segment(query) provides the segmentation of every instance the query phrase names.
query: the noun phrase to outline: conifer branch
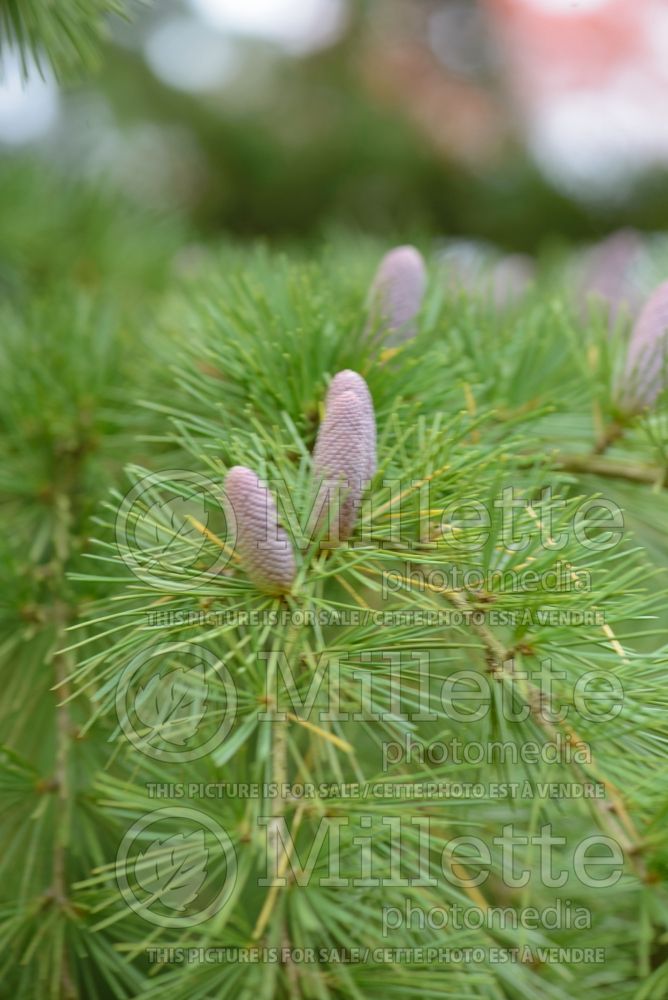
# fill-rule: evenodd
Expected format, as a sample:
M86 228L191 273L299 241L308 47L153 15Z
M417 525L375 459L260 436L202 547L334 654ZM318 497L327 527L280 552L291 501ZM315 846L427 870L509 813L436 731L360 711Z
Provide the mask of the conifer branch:
M623 437L625 430L625 426L617 422L612 422L602 432L597 441L593 451L593 456L598 456L602 455L614 444Z
M73 667L72 654L65 652L57 652L53 655L54 681L56 747L54 779L56 784L58 809L54 832L52 870L52 886L49 893L57 907L66 915L71 912L67 866L67 857L70 832L70 813L71 799L69 757L72 738L68 679ZM58 593L65 586L65 574L71 547L71 497L65 492L55 497L54 544L54 588L56 592L54 618L56 629L54 649L59 649L64 643L71 616L71 609ZM61 990L63 1000L74 1000L79 995L71 975L67 948L63 946L61 957Z
M279 831L285 812L285 800L281 790L288 780L288 721L281 718L281 687L277 675L276 682L277 702L273 707L271 754L271 780L277 787L277 793L272 800L272 819L268 829L267 840L274 858L278 858L280 840ZM271 915L278 893L279 885L275 884L270 887L270 891L256 922L252 935L252 940L258 940L262 935ZM299 634L299 627L292 625L288 628L283 650L286 661L289 665ZM278 863L279 876L284 874L290 859L286 849ZM279 670L274 656L272 666L274 670ZM301 819L301 813L294 819L297 827ZM287 936L286 928L283 928L283 938Z
M645 881L647 877L647 870L641 855L641 839L626 809L622 794L610 780L605 777L590 753L590 761L586 766L593 778L603 783L612 800L611 804L595 798L591 801L602 826L623 847L638 877ZM525 693L525 699L534 720L551 740L561 731L569 744L574 747L588 748L587 742L579 736L575 730L562 721L557 724L552 723L549 717L558 718L558 714L540 689L525 678L521 683ZM475 622L468 613L466 618L471 628L481 640L486 652L486 661L490 674L499 679L514 679L515 650L506 650L486 625ZM472 609L463 593L452 590L445 592L445 597L457 610L467 613ZM568 760L579 781L586 778L584 764Z
M52 670L55 695L8 669L9 706L38 707L55 732L55 774L52 783L36 781L46 767L37 738L18 729L2 779L8 792L0 812L10 835L33 809L35 784L56 791L41 838L36 829L22 871L4 857L17 904L0 926L9 986L18 1000L31 1000L49 980L51 1000L80 996L180 1000L193 996L396 996L506 995L564 1000L584 990L597 1000L617 981L648 993L631 966L640 951L658 997L668 979L660 966L665 903L660 883L664 790L665 650L652 646L664 623L649 621L662 598L647 583L647 559L635 541L582 562L582 545L570 536L558 552L543 537L548 512L561 531L571 524L581 498L533 501L520 516L527 551L511 550L496 516L483 549L467 546L477 531L448 515L446 535L431 533L447 506L475 498L492 510L502 484L533 498L549 467L588 461L578 472L643 468L623 491L625 510L658 509L644 472L655 460L639 447L630 464L591 451L590 372L568 371L560 327L544 309L544 337L517 337L464 310L451 318L433 297L393 363L379 368L377 350L349 339L360 325L360 296L347 246L340 281L331 266L305 283L303 266L259 265L241 252L242 282L215 275L216 295L200 312L201 295L189 295L186 338L172 313L178 295L170 292L168 358L157 351L148 386L117 375L118 341L106 340L112 371L106 370L103 325L90 322L70 341L71 315L40 346L36 380L25 382L26 329L17 317L16 380L5 378L0 416L11 437L0 467L3 502L21 497L17 552L39 568L5 618L12 648L35 634L34 678ZM129 574L113 532L122 490L118 459L159 469L205 470L218 485L226 470L244 462L268 483L281 481L292 503L295 541L308 506L317 411L334 373L348 367L367 374L378 418L380 469L348 545L323 557L300 541L294 585L310 592L275 600L266 596L234 553L224 572L209 574L207 557L230 554L216 503L205 504L207 517L186 514L199 559L177 564L186 591L175 593L173 548L148 581ZM578 902L591 903L594 942L607 948L605 971L580 963L495 965L321 961L307 968L294 958L277 965L202 962L147 970L146 945L319 948L516 945L507 918L562 899L538 879L523 893L511 891L498 851L484 864L449 841L477 831L486 844L503 815L528 834L538 817L568 826L568 847L598 831L613 836L624 851L628 875L614 892L615 914L600 893L578 888ZM138 886L140 909L119 895L115 853L135 821L156 809L150 785L187 779L201 789L216 771L237 790L217 797L188 795L187 802L231 835L239 865L233 896L206 923L173 933L147 927L142 915L162 891ZM122 737L110 754L107 741L117 723L114 696L127 664L159 638L195 642L229 667L239 697L232 738L182 769L142 756ZM562 697L543 694L535 669L544 650L557 676L579 680L590 670L625 684L616 720L590 729L591 715L560 721ZM465 743L501 747L478 762L431 757L458 697L438 685L472 663L477 660L476 680L495 678L479 721L465 722ZM379 879L390 873L394 838L382 821L389 806L401 821L398 875L434 872L439 887L355 885L362 859ZM427 914L461 905L477 910L477 926L458 930L410 927L404 906L415 902ZM330 829L350 891L326 884L322 857L311 856L314 839L333 817L347 820L339 835ZM101 444L102 460L79 464L79 399L103 402L90 436ZM521 581L527 567L543 576L562 566L591 570L586 592L558 584L534 589ZM519 944L582 945L582 931L566 922L519 931ZM87 516L111 482L116 474L117 500L96 517L96 562L89 558ZM38 607L44 586L52 587L56 638L23 610ZM553 765L582 804L556 802L540 781ZM527 778L529 803L490 791L506 779ZM275 883L250 882L273 836ZM202 728L214 731L223 703L214 676ZM86 744L72 743L79 698L89 701ZM95 783L95 794L76 794L75 750ZM549 740L559 745L534 768L521 751ZM457 802L451 778L471 790L470 777L483 789L476 801ZM380 909L401 910L402 923L388 941ZM522 718L496 711L512 685ZM136 432L157 448L147 458L129 449ZM76 616L76 642L46 662L44 647L61 649ZM298 627L272 615L287 608L305 613ZM47 884L49 908L35 918L26 901L41 900ZM127 355L128 370L143 380L144 356ZM426 781L451 785L437 800L421 787ZM156 545L154 517L136 541ZM45 396L43 424L35 435L35 401ZM57 519L30 546L55 501ZM481 583L454 583L469 571L484 571ZM382 793L357 794L381 774ZM278 673L285 656L292 667L294 686ZM493 925L499 902L508 902L502 929ZM335 695L341 713L316 715ZM641 888L646 912L639 922L633 909ZM491 414L507 408L508 423L500 428ZM53 421L72 399L71 421ZM596 614L576 629L569 615ZM210 890L225 858L216 853ZM584 794L594 778L604 798ZM278 796L261 791L264 780L278 785ZM52 331L50 312L34 332ZM132 403L150 397L148 416ZM539 435L541 459L526 444ZM172 365L178 386L161 381ZM43 488L41 505L24 502ZM179 526L165 515L166 534Z
M601 476L607 478L626 480L630 482L665 486L666 470L656 466L640 463L626 462L602 457L599 452L595 452L590 455L578 455L558 454L553 464L556 469L581 474L589 474Z
M80 69L90 70L96 66L100 48L107 34L107 19L112 16L128 17L130 0L59 0L58 4L34 0L0 0L0 33L2 40L0 47L0 61L6 45L17 47L25 70L30 58L41 68L46 60L59 77Z
M593 803L602 825L623 845L638 876L644 881L647 877L647 870L640 853L641 839L625 807L622 794L611 781L604 777L597 764L590 754L589 769L593 778L602 782L613 801L609 806L603 801L594 798ZM560 726L564 731L568 744L587 748L587 743L563 720L557 726L550 722L549 716L558 718L542 692L526 679L524 683L532 716L551 739L557 735ZM502 676L512 676L514 669L514 650L505 651L488 627L472 622L473 626L490 654L488 662L494 674ZM619 655L624 656L624 652L607 622L602 628L611 645ZM451 591L447 596L459 610L468 610L468 601ZM543 522L530 505L528 512L540 529L544 529ZM572 767L584 777L584 765L570 761ZM546 540L547 544L554 544L554 540L548 536Z

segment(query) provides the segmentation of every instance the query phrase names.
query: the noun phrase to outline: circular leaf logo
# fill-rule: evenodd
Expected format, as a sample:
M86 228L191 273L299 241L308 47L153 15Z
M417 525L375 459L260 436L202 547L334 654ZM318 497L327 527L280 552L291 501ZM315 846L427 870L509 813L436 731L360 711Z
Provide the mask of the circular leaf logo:
M156 588L170 592L191 590L223 569L231 559L236 539L236 525L231 511L225 511L221 502L221 487L205 477L187 470L166 470L148 475L140 479L123 499L116 517L115 534L118 550L124 562L136 577Z
M135 709L138 719L145 725L151 740L160 739L169 744L183 746L196 734L205 713L208 688L203 664L199 662L190 670L172 670L164 675L157 672L150 677L145 686L140 686L135 701Z
M206 878L207 872L208 850L205 845L204 831L200 829L187 834L175 834L162 840L156 838L146 851L138 853L135 873L138 885L155 899L159 898L163 906L175 911L185 911L188 904L195 900Z
M121 729L135 748L153 759L171 762L186 762L201 758L220 746L228 735L236 719L237 697L234 682L224 663L207 649L195 644L183 642L162 644L145 648L132 659L121 675L116 693L116 710Z
M116 879L123 898L132 910L148 922L163 927L188 927L204 922L221 909L230 897L236 881L237 859L233 843L226 831L207 814L190 808L169 806L145 814L132 825L123 837L116 859Z

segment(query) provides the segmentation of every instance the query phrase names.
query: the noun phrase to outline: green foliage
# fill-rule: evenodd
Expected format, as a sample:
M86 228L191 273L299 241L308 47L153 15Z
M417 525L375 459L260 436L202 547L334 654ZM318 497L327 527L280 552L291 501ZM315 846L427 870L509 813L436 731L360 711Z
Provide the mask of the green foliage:
M153 217L144 210L98 187L68 180L29 159L17 157L0 161L0 292L16 302L29 301L34 294L55 296L66 287L105 299L114 297L120 306L148 301L147 295L163 287L166 272L177 247L186 237L182 224L175 219Z
M90 69L97 64L100 45L106 34L106 20L110 15L127 16L129 5L127 0L59 0L55 3L38 0L1 0L0 5L0 30L3 46L14 46L18 49L25 72L30 58L42 69L48 62L59 76L71 74L73 70Z
M0 927L0 973L15 997L322 997L652 998L666 995L668 907L665 891L666 729L665 526L665 408L636 419L606 451L592 452L615 414L610 387L624 352L623 332L609 340L595 318L583 322L546 286L504 315L492 311L483 293L471 299L449 294L435 263L417 337L394 351L364 337L366 292L380 249L342 241L317 256L232 249L204 250L196 273L165 281L168 254L150 223L121 246L154 277L145 296L117 253L106 254L106 214L90 218L79 253L99 261L99 282L74 288L75 260L50 262L40 287L14 255L15 295L4 311L0 391L0 491L3 521L0 623L4 748L0 769L3 902ZM192 808L228 834L237 856L237 881L227 901L201 924L154 925L120 893L117 855L127 830L158 806ZM119 685L136 658L159 645L164 668L177 674L184 643L224 663L237 691L235 727L210 752L184 762L151 756L125 733L117 708ZM308 540L312 448L329 379L347 366L365 374L377 409L379 465L351 545L325 555ZM234 560L220 564L224 525L217 496L228 468L242 463L273 482L283 523L295 539L299 578L285 602L258 592ZM282 947L373 950L382 948L605 947L606 963L400 960L155 964L151 947ZM318 855L309 885L263 886L265 829L257 820L268 815L287 824L303 864L322 821L341 820L341 875L359 876L360 843L372 834L369 859L375 879L391 875L391 815L402 822L401 873L438 875L438 885L327 885L325 851ZM382 907L546 909L562 896L591 911L592 927L402 927L383 934ZM498 836L509 823L520 836L535 837L547 822L564 838L553 859L567 881L556 889L535 878L521 888L508 886ZM157 685L147 676L137 714L144 726L185 738L202 712L202 686ZM165 889L170 858L198 876L203 856L175 817L164 829L158 851L147 835L135 848L138 884ZM329 793L290 799L220 795L157 800L150 788L162 784L270 783L282 779L329 786ZM509 760L414 761L383 767L382 744L404 747L407 740L507 745ZM572 849L597 831L613 838L625 853L624 875L610 888L585 887L575 874ZM613 546L584 544L573 528L594 496L620 501L630 526ZM319 688L311 712L294 710L288 696L304 702L319 668L340 668L341 699L350 719L322 718L327 687ZM604 677L624 690L620 709L603 720L578 714L574 690L593 671L603 711L611 705ZM441 852L454 838L475 835L490 845L489 876L478 888L442 876L482 867L473 850ZM490 696L485 714L463 713L450 681L461 670L471 671ZM203 735L214 738L229 692L222 673L208 672ZM589 756L527 763L520 748L560 742L591 749ZM603 783L604 799L566 799L539 793L543 782ZM509 486L523 502L514 526L528 545L512 548L497 501ZM200 513L187 530L170 516L175 496L190 504L193 475L214 486L196 495ZM153 472L154 478L124 536L117 531L124 497ZM485 540L456 510L475 501L491 514ZM384 795L365 799L345 796L344 783L378 784ZM421 688L432 718L405 718L420 704L420 665L429 662L430 679ZM541 579L567 566L559 586L531 586L523 574L529 568ZM207 838L211 875L221 874L229 857ZM517 854L518 865L538 869L539 849L529 842ZM610 525L594 512L587 541L600 542ZM372 687L373 714L360 705L360 683ZM546 709L558 703L570 708L568 721L552 719ZM485 788L476 798L456 795L454 783ZM525 797L490 790L504 783L530 789ZM293 667L294 691L280 684L285 661ZM170 884L189 910L188 881ZM278 702L267 701L267 678L277 681ZM546 675L553 685L546 703L540 684ZM253 627L240 614L267 615ZM440 574L455 583L423 585ZM425 782L451 787L429 795ZM509 700L523 718L508 721Z

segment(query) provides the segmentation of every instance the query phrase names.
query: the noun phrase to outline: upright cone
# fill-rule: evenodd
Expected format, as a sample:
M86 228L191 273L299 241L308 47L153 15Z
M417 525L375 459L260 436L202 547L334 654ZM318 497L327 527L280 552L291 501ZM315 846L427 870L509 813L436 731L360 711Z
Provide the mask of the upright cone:
M321 546L332 548L348 539L353 532L358 515L364 486L376 469L376 431L372 400L366 382L356 372L344 371L333 378L327 397L325 417L319 430L314 452L314 475L318 491L315 508L315 535L321 535Z
M364 475L365 479L371 479L376 471L376 425L372 397L365 379L360 375L349 368L336 374L330 383L325 402L325 412L327 412L337 398L347 391L353 392L360 400L367 419L366 432L368 436L367 461Z
M582 315L587 316L587 304L592 297L607 306L610 329L614 327L621 313L625 311L635 318L642 303L642 293L637 271L643 257L643 243L639 233L632 229L626 228L614 232L593 246L579 263L579 279L576 286Z
M279 526L277 512L272 494L252 470L242 466L236 466L228 471L225 482L224 502L228 520L232 528L236 528L235 548L240 558L241 565L257 588L269 594L282 594L290 590L296 574L294 555L290 541L285 531Z
M370 327L372 332L387 335L393 340L402 341L414 336L416 331L415 320L422 304L427 282L427 274L423 257L415 247L408 245L395 247L383 257L373 280L370 293Z
M628 413L634 413L653 405L665 384L666 368L668 361L668 280L659 285L644 306L632 330L624 371L623 382L618 391L618 404Z

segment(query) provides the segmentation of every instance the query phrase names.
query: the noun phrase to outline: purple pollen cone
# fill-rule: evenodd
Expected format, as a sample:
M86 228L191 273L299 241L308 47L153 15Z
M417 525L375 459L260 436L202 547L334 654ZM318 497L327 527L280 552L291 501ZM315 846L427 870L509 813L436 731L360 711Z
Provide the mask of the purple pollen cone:
M325 413L329 410L334 400L347 391L353 392L359 399L363 407L367 421L367 429L369 446L367 453L367 466L363 478L370 480L376 472L376 423L372 397L365 379L354 371L347 369L336 374L330 383L325 402Z
M395 247L382 258L372 283L370 295L371 325L372 331L384 334L394 334L397 339L405 341L416 334L415 319L421 307L427 283L427 273L423 257L415 247L408 245Z
M642 302L642 296L636 273L636 265L642 259L643 245L639 232L626 228L613 233L590 249L582 262L579 292L583 307L587 302L588 298L594 296L608 306L610 327L613 328L620 314L625 310L635 317Z
M652 406L664 386L665 368L668 357L668 280L659 285L647 301L636 321L631 334L624 371L624 382L618 395L620 404L627 412L637 412L647 407Z
M242 466L236 466L228 471L225 482L224 503L227 517L231 524L236 526L236 551L240 558L241 564L251 580L260 590L272 594L281 594L289 591L295 578L296 570L293 550L287 534L279 525L276 506L272 494L252 470Z
M332 382L328 395L325 417L320 427L313 454L315 479L318 489L315 509L316 515L315 534L319 534L327 522L331 520L321 540L321 546L331 548L348 539L353 532L358 515L364 486L376 464L376 433L372 402L365 381L353 372L340 372ZM336 510L339 517L332 516Z

